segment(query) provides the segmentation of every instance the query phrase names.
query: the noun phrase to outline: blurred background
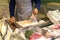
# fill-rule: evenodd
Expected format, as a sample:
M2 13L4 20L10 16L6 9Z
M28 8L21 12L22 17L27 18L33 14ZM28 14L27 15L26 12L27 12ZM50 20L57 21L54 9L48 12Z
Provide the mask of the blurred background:
M47 19L46 14L49 10L54 9L59 9L60 6L60 4L58 5L59 4L56 4L59 7L55 6L54 2L55 3L59 3L60 1L60 0L41 0L41 6L40 10L38 14L38 18L41 19ZM7 14L7 15L9 19L10 14L9 16L9 0L0 0L0 16L4 15L3 14L3 13ZM53 4L53 8L52 6Z

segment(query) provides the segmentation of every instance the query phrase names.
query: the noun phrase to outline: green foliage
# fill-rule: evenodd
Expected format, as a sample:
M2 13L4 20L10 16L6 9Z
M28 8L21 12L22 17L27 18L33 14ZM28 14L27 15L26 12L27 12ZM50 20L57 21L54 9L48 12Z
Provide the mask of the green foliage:
M44 4L51 2L53 2L60 3L60 0L41 0L41 3Z

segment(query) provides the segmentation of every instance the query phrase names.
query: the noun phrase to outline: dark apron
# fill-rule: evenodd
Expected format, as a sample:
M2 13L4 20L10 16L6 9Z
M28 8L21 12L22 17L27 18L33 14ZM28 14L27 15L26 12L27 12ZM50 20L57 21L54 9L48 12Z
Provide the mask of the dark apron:
M18 19L17 20L21 21L19 20L24 20L29 19L32 14L32 7L31 0L16 0L16 6L17 4L16 12L16 16L14 16Z

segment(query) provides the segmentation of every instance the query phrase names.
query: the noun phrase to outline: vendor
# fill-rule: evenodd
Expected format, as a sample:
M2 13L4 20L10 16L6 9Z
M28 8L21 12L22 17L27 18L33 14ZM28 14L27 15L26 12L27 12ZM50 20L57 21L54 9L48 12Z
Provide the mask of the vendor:
M22 20L29 19L32 14L32 4L33 2L35 3L35 7L33 11L34 14L37 14L39 9L40 9L41 0L10 0L10 3L9 3L10 16L11 18L10 18L10 21L14 22L15 21L15 17L18 21ZM15 10L15 4L16 4L16 12L14 13ZM16 14L15 14L16 13Z

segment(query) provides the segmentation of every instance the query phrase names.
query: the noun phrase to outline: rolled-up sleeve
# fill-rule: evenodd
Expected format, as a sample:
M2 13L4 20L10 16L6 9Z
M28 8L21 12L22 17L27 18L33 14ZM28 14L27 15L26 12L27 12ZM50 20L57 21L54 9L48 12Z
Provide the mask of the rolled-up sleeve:
M15 4L15 0L10 0L10 1L9 5L10 17L14 16Z
M35 4L35 6L39 11L41 4L41 0L33 0Z

